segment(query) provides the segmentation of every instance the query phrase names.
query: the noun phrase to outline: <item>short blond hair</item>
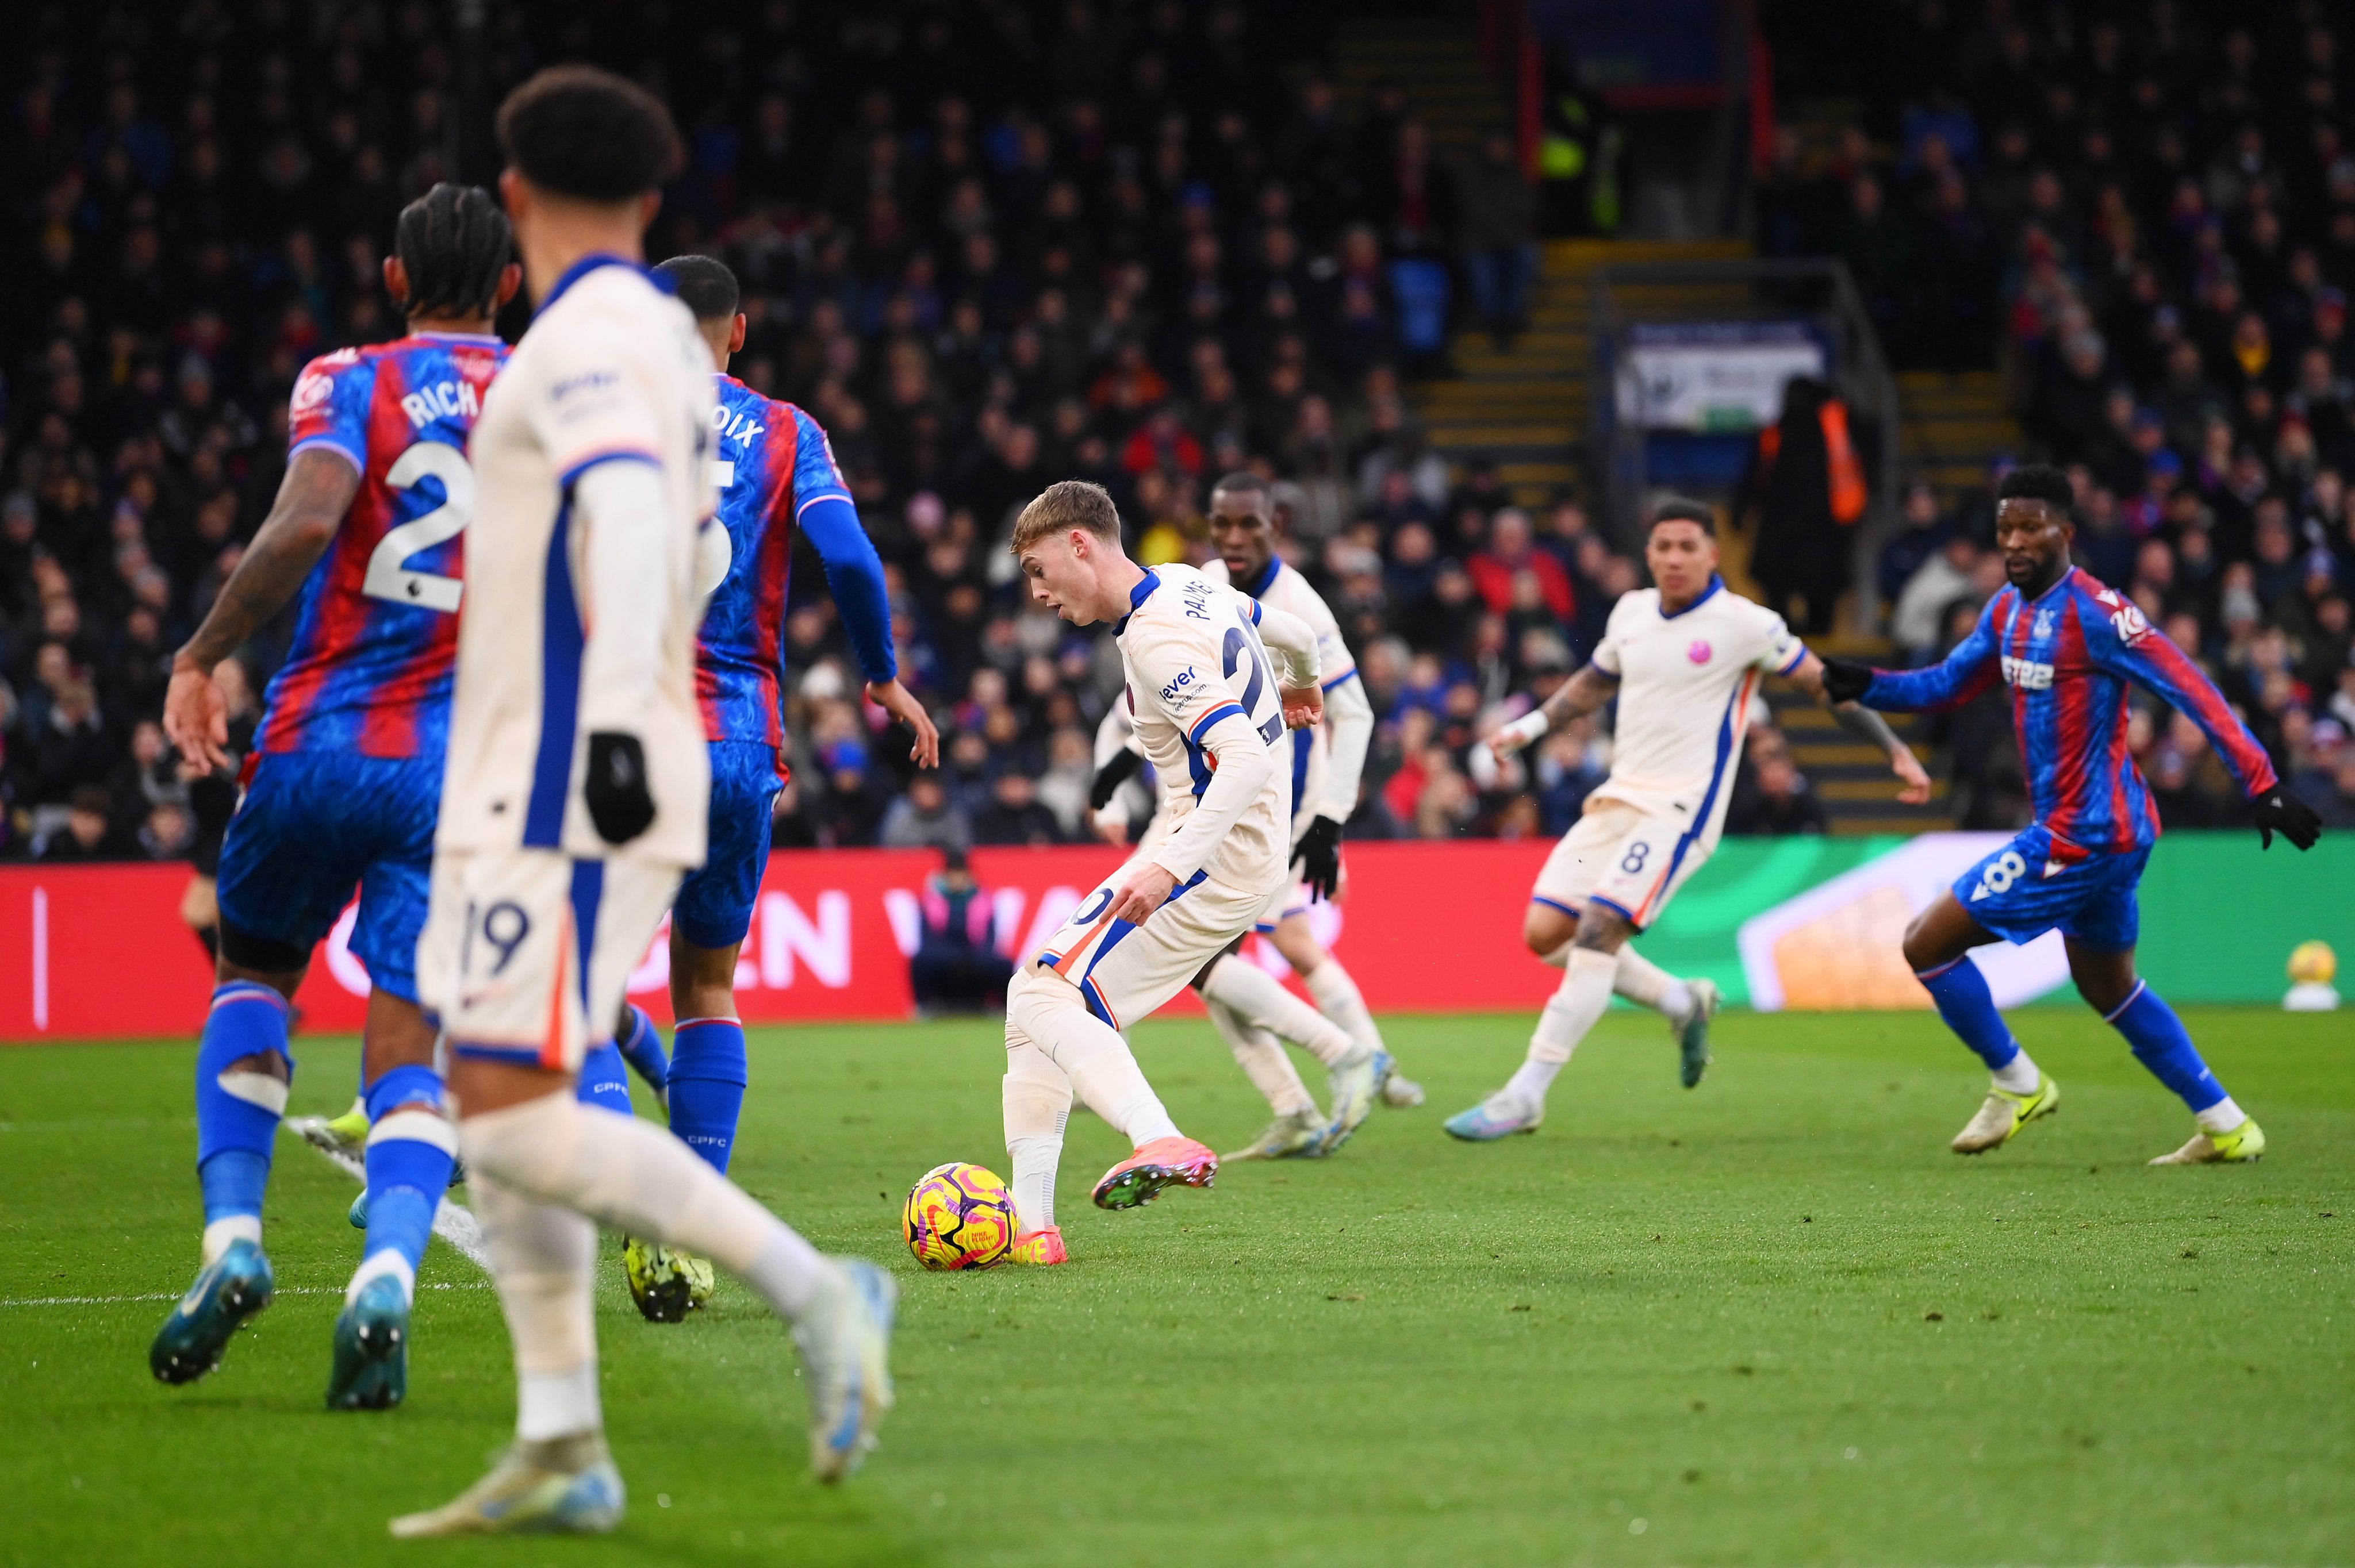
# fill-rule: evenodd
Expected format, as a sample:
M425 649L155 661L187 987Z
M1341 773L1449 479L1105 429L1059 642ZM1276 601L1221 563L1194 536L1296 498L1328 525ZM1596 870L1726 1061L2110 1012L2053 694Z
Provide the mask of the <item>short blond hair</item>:
M1113 498L1103 486L1084 480L1067 480L1054 482L1026 505L1015 523L1009 550L1018 556L1047 536L1076 529L1117 545L1121 535L1120 519Z

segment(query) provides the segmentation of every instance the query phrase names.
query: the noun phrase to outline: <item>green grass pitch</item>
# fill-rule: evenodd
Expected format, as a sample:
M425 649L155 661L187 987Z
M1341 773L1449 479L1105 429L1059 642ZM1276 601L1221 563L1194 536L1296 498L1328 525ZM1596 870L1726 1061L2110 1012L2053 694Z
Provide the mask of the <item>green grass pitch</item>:
M0 1563L2319 1563L2349 1561L2355 1505L2355 1019L2208 1011L2190 1022L2227 1084L2265 1123L2275 1152L2256 1169L2144 1170L2189 1133L2188 1118L2094 1018L2047 1009L2022 1030L2065 1089L2061 1114L1987 1159L1957 1160L1944 1145L1977 1104L1985 1078L1929 1016L1727 1017L1709 1082L1688 1095L1656 1021L1614 1013L1566 1072L1541 1134L1480 1149L1453 1144L1438 1123L1497 1082L1522 1053L1526 1018L1393 1019L1391 1042L1433 1097L1416 1112L1384 1111L1328 1162L1231 1166L1217 1187L1116 1216L1087 1205L1090 1182L1122 1150L1100 1122L1074 1118L1060 1198L1074 1267L928 1277L898 1242L899 1200L924 1168L957 1157L1000 1168L997 1031L986 1022L759 1032L737 1175L824 1245L889 1260L902 1282L898 1407L864 1473L831 1492L805 1476L803 1400L783 1330L732 1281L694 1322L657 1329L630 1308L609 1237L598 1281L609 1422L632 1512L611 1541L395 1544L387 1517L441 1501L476 1476L512 1419L509 1358L495 1298L472 1265L437 1244L426 1266L407 1406L386 1415L324 1412L329 1329L357 1250L346 1176L289 1139L271 1193L269 1240L283 1293L207 1381L175 1391L148 1379L145 1344L195 1266L189 1046L0 1049ZM1139 1053L1185 1128L1229 1148L1257 1128L1259 1106L1204 1024L1143 1028ZM354 1077L349 1042L304 1042L294 1109L340 1110Z

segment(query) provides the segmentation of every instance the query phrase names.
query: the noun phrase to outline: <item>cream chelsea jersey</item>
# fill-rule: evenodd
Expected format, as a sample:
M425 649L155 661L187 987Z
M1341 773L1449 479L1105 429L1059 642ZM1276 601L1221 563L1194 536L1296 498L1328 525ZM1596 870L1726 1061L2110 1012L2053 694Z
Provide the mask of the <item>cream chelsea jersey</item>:
M1593 797L1704 823L1710 834L1722 821L1756 691L1764 673L1787 674L1804 660L1807 652L1775 612L1731 592L1714 576L1702 594L1682 610L1664 615L1657 588L1628 591L1615 604L1592 662L1619 680L1611 774Z
M1174 839L1210 783L1217 761L1206 744L1214 728L1248 726L1252 743L1276 750L1279 765L1240 819L1200 862L1209 874L1237 888L1273 890L1285 879L1290 849L1291 774L1277 675L1254 626L1260 612L1256 602L1189 567L1173 564L1150 569L1132 595L1132 609L1116 628L1135 736L1161 782L1163 812Z
M657 815L651 828L620 853L682 867L705 857L709 762L694 689L695 639L703 599L695 567L698 530L713 508L708 451L715 398L710 356L686 310L636 265L602 255L575 263L550 291L487 397L469 444L479 503L467 540L468 593L459 629L453 712L437 843L453 849L543 848L587 857L616 853L596 834L579 796L586 736L600 729L623 730L641 737ZM658 634L651 695L595 679L591 566L620 537L608 522L593 528L575 503L574 484L606 462L646 463L658 473L662 509L628 525L659 530L660 577L645 582L626 613L651 619Z
M1233 584L1224 560L1213 558L1202 571L1213 582L1229 583L1266 607L1288 612L1303 620L1316 634L1322 672L1321 684L1327 693L1356 676L1357 668L1334 613L1305 577L1281 557L1273 557L1256 583ZM1346 821L1357 806L1357 789L1363 765L1362 745L1353 765L1345 770L1335 767L1336 726L1329 722L1293 732L1289 748L1279 752L1291 775L1295 838L1319 811Z

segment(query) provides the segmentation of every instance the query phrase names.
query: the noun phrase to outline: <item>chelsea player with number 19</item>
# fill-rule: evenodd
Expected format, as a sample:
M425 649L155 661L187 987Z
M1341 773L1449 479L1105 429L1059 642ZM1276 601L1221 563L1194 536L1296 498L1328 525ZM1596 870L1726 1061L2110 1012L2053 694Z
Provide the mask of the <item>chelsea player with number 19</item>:
M491 321L521 283L508 220L485 190L442 183L401 212L384 281L408 318L409 334L390 343L336 352L307 365L292 394L289 467L273 508L195 636L175 658L165 726L188 763L209 770L226 765L225 703L210 673L301 591L293 650L272 682L220 857L218 979L197 1058L198 1168L206 1213L202 1273L155 1338L150 1368L165 1383L189 1383L212 1369L239 1325L270 1302L273 1277L261 1245L262 1201L292 1073L288 1011L315 948L358 889L351 947L371 976L361 1086L368 1114L367 1244L336 1327L331 1406L383 1408L402 1398L410 1298L435 1207L452 1172L455 1145L433 1059L434 1031L419 1007L413 959L424 917L452 694L463 542L475 493L465 448L485 393L507 356Z
M823 430L805 410L767 397L724 373L748 330L737 278L716 258L688 254L653 269L690 311L719 369L713 450L719 508L702 540L703 583L710 596L698 633L696 684L710 754L709 849L704 864L683 880L671 916L669 985L676 1026L665 1091L671 1130L723 1174L728 1169L749 1072L733 990L736 965L766 866L773 805L786 773L783 634L794 541L797 532L815 546L866 682L866 696L914 731L911 758L925 768L938 766L938 730L922 706L899 680L881 561L863 529ZM624 1249L625 1274L641 1312L652 1321L676 1321L709 1296L713 1274L706 1261L634 1238ZM632 1007L617 1027L621 1046L645 1067L660 1051L650 1020ZM620 1062L592 1059L581 1082L620 1085ZM626 1090L611 1107L627 1114Z

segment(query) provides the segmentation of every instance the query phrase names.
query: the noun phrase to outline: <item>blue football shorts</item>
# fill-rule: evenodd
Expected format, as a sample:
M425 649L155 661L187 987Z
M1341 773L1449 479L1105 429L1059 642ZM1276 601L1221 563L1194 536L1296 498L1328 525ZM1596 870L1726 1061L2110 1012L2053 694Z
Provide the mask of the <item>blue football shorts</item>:
M2138 938L2137 886L2150 850L2085 854L2072 848L2066 860L2054 857L2051 834L2038 824L2022 832L2003 848L1979 861L1952 884L1953 895L1982 927L2021 946L2056 927L2067 939L2106 952L2133 948Z
M763 743L720 741L709 745L711 789L709 815L709 843L705 863L687 875L678 889L673 912L673 928L695 947L716 950L736 946L745 938L768 862L773 801L782 786L775 748Z
M218 901L223 924L237 933L307 955L332 928L357 887L360 904L349 944L377 987L405 1001L416 1001L415 954L428 909L433 839L442 779L442 758L378 758L337 749L261 755L225 834L218 872Z

